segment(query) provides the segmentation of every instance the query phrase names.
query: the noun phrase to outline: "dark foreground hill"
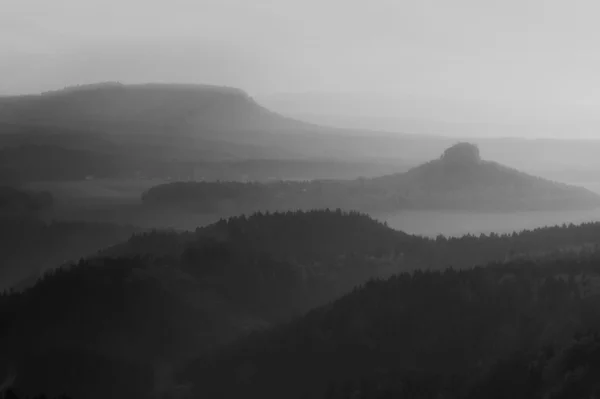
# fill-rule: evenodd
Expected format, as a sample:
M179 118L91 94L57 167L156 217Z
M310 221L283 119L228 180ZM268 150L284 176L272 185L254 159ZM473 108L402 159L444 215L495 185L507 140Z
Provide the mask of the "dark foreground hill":
M1 367L13 367L16 372L15 388L29 396L43 392L52 396L65 393L76 398L140 398L190 390L193 383L197 396L238 397L238 380L227 379L254 373L254 364L241 367L218 363L208 382L197 375L201 362L184 372L188 363L252 332L272 327L273 345L285 345L280 355L270 352L283 367L273 375L272 392L283 398L280 383L289 382L295 390L297 370L285 363L285 354L299 366L321 370L312 363L317 350L331 351L330 343L343 338L344 345L362 351L362 334L371 334L368 348L384 349L394 341L400 346L414 338L413 353L404 347L406 359L423 368L436 355L424 349L428 344L435 350L453 351L453 357L438 363L440 368L455 361L457 371L470 364L473 355L506 353L517 332L501 323L530 323L526 317L510 319L516 305L522 306L527 316L543 311L532 303L518 301L529 292L520 285L504 285L496 280L503 274L519 274L523 264L513 261L500 270L443 274L418 272L412 277L396 277L398 283L377 283L334 304L332 310L319 310L287 327L276 327L336 299L367 281L417 269L442 269L449 265L464 269L493 260L526 259L539 263L532 275L544 277L543 265L555 259L581 273L579 262L595 252L600 241L600 224L548 228L513 235L426 239L397 232L363 214L337 211L314 211L251 215L227 219L193 232L143 232L95 257L47 274L33 287L22 293L0 295L0 339ZM326 372L337 381L359 378L365 370L344 356L323 361L323 368L345 361L348 366ZM271 387L263 391L271 363L266 362L263 375L263 357L256 355L261 377L248 384L249 393L269 396ZM458 355L459 336L478 338L467 360ZM473 332L457 331L465 326L450 324L449 317L460 323L472 323ZM307 389L320 389L320 376L305 385ZM379 363L372 352L363 365ZM493 333L507 340L498 348ZM415 352L423 348L425 360L415 359ZM315 326L308 338L303 335L307 325ZM333 336L321 328L321 321L330 326ZM229 378L224 370L234 370ZM549 306L546 314L557 309ZM495 325L488 319L499 318ZM348 356L357 354L348 348ZM289 331L298 331L298 338Z
M54 200L51 194L47 192L34 192L23 190L9 186L0 186L0 217L39 217L52 208Z
M328 306L314 310L301 319L266 332L258 332L219 352L199 360L187 370L183 378L194 383L194 394L199 397L228 398L243 396L269 398L441 398L551 398L586 397L599 393L600 385L596 377L599 370L598 335L600 320L597 316L600 304L597 284L600 268L598 255L591 258L566 261L546 261L537 265L526 262L513 262L465 271L425 272L397 275L385 281L372 281Z
M14 368L16 376L13 388L27 395L42 393L53 396L64 393L77 398L107 398L147 397L154 389L153 364L159 362L164 351L174 352L178 343L190 344L189 336L200 332L201 314L172 295L159 289L154 281L146 282L142 277L134 278L133 271L140 268L140 262L113 260L94 265L81 262L80 267L52 272L25 293L5 296L0 299L2 310L2 364ZM182 331L190 331L186 336Z
M10 288L20 289L33 284L47 270L58 266L66 262L95 254L98 250L111 246L128 239L134 233L140 231L138 228L107 223L67 222L48 222L32 217L14 216L6 217L0 217L0 238L2 242L0 249L0 291L6 290Z
M3 399L48 399L48 397L44 394L40 394L36 396L29 398L30 397L24 398L20 396L12 390L4 390L4 389L0 391L0 394L4 394ZM52 399L72 399L68 397L63 395Z
M363 215L345 215L340 212L316 212L291 215L263 215L224 221L192 233L150 233L134 236L126 243L106 251L99 257L48 273L33 287L24 292L4 295L0 299L3 361L17 370L16 388L27 394L46 393L50 395L65 393L78 398L141 398L178 389L172 381L175 372L191 358L253 330L288 320L334 298L375 275L390 275L390 263L383 254L405 236ZM311 240L311 227L316 224L321 226L320 233ZM354 231L353 236L343 235L343 231Z
M433 239L411 235L394 230L364 214L329 209L308 211L261 213L229 218L191 232L180 233L165 231L155 231L133 235L128 241L104 251L104 255L113 257L143 255L179 259L201 253L197 251L204 246L218 246L236 253L258 252L282 260L290 261L296 264L318 263L322 269L330 267L332 262L354 257L378 259L398 270L429 269L439 270L449 266L460 268L469 268L495 261L507 261L517 258L531 258L555 257L565 253L578 253L595 251L600 243L600 223L546 227L507 234L471 235L456 237L439 236Z
M199 397L221 392L224 397L237 397L242 388L260 396L289 397L279 383L295 388L300 372L285 361L325 372L318 367L332 367L320 378L306 372L311 392L317 392L326 377L338 390L340 382L372 376L364 367L389 360L403 367L409 361L422 368L435 363L437 372L454 365L457 371L470 369L475 355L485 354L484 365L490 365L517 341L514 322L530 326L529 315L562 315L552 303L526 302L528 287L521 284L520 269L529 267L512 259L528 259L538 263L532 275L545 277L544 266L559 260L579 274L585 268L581 262L600 245L600 224L547 228L513 235L426 239L397 232L363 214L337 211L316 211L251 215L227 219L193 232L142 232L94 257L49 273L25 292L0 295L0 350L3 369L11 367L16 371L15 389L32 396L41 392L54 396L64 393L76 398L139 398L190 391L192 383ZM200 378L202 361L185 371L187 364L253 331L259 331L275 327L264 339L276 346L263 347L263 337L248 347L249 354L266 349L265 358L256 354L257 365L250 363L239 368L237 354ZM337 298L369 280L417 269L442 269L450 264L462 269L491 261L507 261L498 271L457 272L446 274L417 272L412 278L402 275L385 283L373 283L326 309L317 310L287 327L276 327ZM377 360L378 349L403 350L405 363L397 359ZM264 385L274 360L281 365L268 389ZM473 347L462 356L456 345L464 345L461 337L472 339ZM549 319L538 320L532 340ZM516 285L500 283L499 279L513 281L511 273L518 276ZM516 305L527 313L513 319ZM443 350L453 356L443 359L434 352ZM365 348L376 351L361 359ZM330 358L314 358L319 351ZM251 378L241 386L237 378ZM401 346L408 342L415 343L412 349ZM423 349L422 360L414 354ZM566 314L577 315L571 306ZM257 380L251 376L258 366Z
M464 143L450 148L438 159L412 169L407 172L375 178L346 181L320 180L305 182L249 183L223 182L202 182L172 183L151 188L142 197L143 201L150 206L167 207L182 207L199 212L234 213L261 210L310 209L325 207L351 209L359 209L363 211L393 211L410 209L512 212L516 211L593 209L600 206L600 196L583 188L554 182L529 175L496 163L481 160L477 147Z

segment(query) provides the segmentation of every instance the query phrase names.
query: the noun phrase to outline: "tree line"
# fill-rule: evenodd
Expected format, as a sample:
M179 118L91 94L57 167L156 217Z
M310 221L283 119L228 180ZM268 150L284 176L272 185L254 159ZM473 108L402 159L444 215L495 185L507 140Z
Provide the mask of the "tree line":
M245 392L268 397L294 397L295 392L312 397L346 398L358 391L369 399L412 392L459 397L476 392L505 392L494 386L506 378L530 378L518 371L537 363L546 374L559 362L554 355L542 358L543 352L564 353L576 335L598 330L595 277L599 274L596 246L600 224L566 225L512 234L430 239L398 232L362 213L334 210L259 213L229 218L191 232L156 231L136 233L127 241L88 259L48 272L30 289L0 295L1 352L26 372L19 388L29 395L44 391L49 395L68 394L77 398L148 397L154 383L154 361L188 362L191 357L198 359L178 377L195 384L198 396L235 397ZM549 392L550 379L533 385L531 392ZM589 380L583 369L578 378ZM244 337L252 330L267 330Z
M421 271L400 274L385 280L370 281L330 305L318 308L299 319L264 332L257 332L229 346L197 360L187 371L185 378L195 383L195 395L219 398L236 397L241 395L269 397L372 398L400 397L413 398L500 398L585 397L600 392L600 384L596 378L600 360L597 312L599 308L598 295L586 292L586 286L600 271L600 257L596 254L573 261L547 260L540 264L518 261L467 270Z

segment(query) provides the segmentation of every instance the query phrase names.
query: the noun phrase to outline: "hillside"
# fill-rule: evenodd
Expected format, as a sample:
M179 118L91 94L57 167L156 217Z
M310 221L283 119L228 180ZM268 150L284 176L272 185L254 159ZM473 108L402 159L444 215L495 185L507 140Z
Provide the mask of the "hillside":
M9 186L0 186L0 218L7 217L15 217L19 216L30 217L38 217L52 208L54 199L51 194L47 192L34 192L22 190Z
M29 216L23 217L14 215L10 217L0 217L0 238L3 244L0 249L0 292L12 288L23 288L33 284L45 271L57 267L66 262L95 254L98 250L111 246L128 239L135 232L139 232L140 228L107 223L65 222L48 222Z
M52 195L44 191L24 190L8 186L0 186L0 239L3 243L0 247L0 291L32 285L45 270L56 267L69 260L76 260L82 257L94 254L98 249L114 245L127 239L135 232L142 230L133 226L105 223L99 223L47 221L53 215L54 199Z
M600 207L600 196L585 189L536 177L496 163L482 160L477 147L467 143L460 143L446 150L440 158L414 168L403 174L397 174L371 179L364 186L370 190L381 190L401 204L420 209L446 209L504 211L570 209L586 209Z
M388 164L419 164L435 156L456 141L446 137L417 134L412 131L388 133L362 128L344 129L310 124L285 117L273 112L239 89L204 85L164 84L125 85L117 83L102 83L82 86L35 95L0 97L0 147L35 145L52 146L88 152L70 155L78 157L93 153L94 162L84 168L90 171L108 162L105 168L115 177L114 167L130 175L142 169L148 175L167 167L176 160L180 164L199 162L231 160L299 160L314 159L350 162L382 162ZM599 167L597 161L598 141L495 139L474 139L487 157L547 176L559 176L566 170L583 168L585 173L597 173ZM320 176L303 173L301 177L315 178ZM102 169L97 175L108 174ZM0 175L4 172L0 161ZM169 173L173 177L176 168Z
M114 398L148 397L155 388L155 368L187 350L197 354L198 337L207 325L218 326L210 321L211 315L197 309L179 296L162 289L155 279L147 279L142 272L145 266L139 259L112 259L93 263L82 261L76 266L51 272L26 293L0 296L0 307L3 315L1 349L3 354L0 367L12 367L17 375L14 388L28 396L42 392L54 396L66 393L75 398Z
M268 398L393 398L556 398L587 397L598 392L598 336L587 331L598 331L599 292L588 290L590 283L599 277L598 259L596 255L576 262L548 260L538 265L520 261L466 271L424 272L397 275L385 281L372 281L329 305L312 311L304 317L269 331L256 333L223 350L198 360L180 377L194 384L194 395L221 398L245 396Z
M282 117L265 109L253 101L247 94L240 90L224 87L193 85L169 85L165 84L125 85L115 83L84 86L47 93L37 96L25 96L0 100L0 121L8 125L45 126L123 134L130 133L199 134L206 138L229 132L266 130L284 132L291 129L304 127L302 123Z
M297 182L251 183L225 182L184 182L159 185L148 190L141 198L146 205L160 207L181 207L198 212L213 212L225 214L271 210L330 208L354 209L367 212L405 210L410 209L514 212L532 210L560 210L593 209L600 206L600 196L582 188L538 178L493 162L481 160L477 147L464 143L449 147L440 158L404 172L375 178L348 180L320 180Z
M491 262L566 256L594 251L600 246L600 223L592 223L546 227L507 234L473 235L430 238L410 235L394 230L364 214L324 210L316 210L308 212L262 213L225 219L192 232L156 231L135 234L128 240L102 251L103 256L115 257L140 255L169 259L170 264L185 263L185 256L208 256L211 252L201 254L197 249L215 246L233 253L248 254L252 252L259 252L279 260L286 260L296 264L318 264L321 269L328 269L345 257L371 258L380 260L382 264L403 270L426 269L440 270L450 265L456 268L471 268Z
M389 262L383 265L378 259L396 239L404 236L363 215L350 215L339 212L315 212L283 215L261 215L224 221L192 233L154 232L133 236L128 242L106 250L91 259L48 273L34 286L23 293L0 296L0 310L5 316L0 329L3 357L0 367L13 364L20 376L15 387L28 394L44 392L50 395L65 393L78 398L99 398L108 395L117 398L145 397L154 390L173 389L171 385L160 387L163 377L168 380L181 364L215 346L229 342L241 334L290 319L332 299L375 275L390 275ZM321 220L323 234L315 237L322 245L315 247L309 226ZM344 236L342 232L355 229L355 236ZM256 246L256 237L260 237L261 246ZM337 240L325 239L337 235Z
M396 156L382 156L382 152L399 138L343 136L341 130L320 127L281 116L261 106L242 90L204 85L156 84L122 85L115 82L77 87L36 95L0 98L0 180L6 182L81 179L87 176L106 177L130 177L137 176L185 178L220 175L241 180L243 174L229 170L234 162L253 160L275 163L289 170L285 175L314 178L332 173L317 163L345 163L356 169L349 177L372 174L373 162L391 165L404 165ZM273 173L260 172L263 180L271 177ZM342 177L348 171L334 172L334 176ZM410 146L411 138L403 146Z
M23 292L0 295L0 312L7 317L0 319L0 350L5 356L0 359L0 368L13 366L18 374L16 389L29 395L44 392L52 396L64 393L77 398L140 398L176 389L178 375L189 362L254 331L275 328L266 337L284 337L281 344L292 350L305 338L284 338L292 330L302 334L316 324L315 334L321 334L319 324L326 319L339 320L335 335L348 331L348 345L352 345L362 324L383 313L378 323L407 306L412 311L402 324L405 335L414 330L423 333L423 345L431 343L425 329L443 329L416 314L425 302L433 315L436 306L455 306L447 314L467 313L461 321L472 323L472 315L485 315L477 325L485 324L501 310L509 315L512 308L505 309L522 291L503 291L496 278L515 272L528 265L541 270L552 262L572 266L578 272L594 271L581 261L594 257L600 244L600 223L546 228L517 234L428 239L398 232L364 214L320 210L307 212L264 213L230 218L191 232L158 231L138 233L118 245L109 247L91 258L46 274L37 284ZM418 269L440 270L452 265L461 270L491 262L507 263L488 275L482 271L459 274L473 283L473 289L486 295L479 306L462 308L455 301L457 274L416 273L406 289L397 289L396 284L406 284L406 275L397 278L398 283L377 283L364 294L353 295L333 305L332 311L320 309L288 327L283 324L352 291L354 287L372 279L385 279L393 275ZM184 379L210 391L225 382L232 390L243 389L223 374L205 373L210 382L201 382L194 365ZM346 302L350 313L365 318L355 321L338 305ZM44 228L57 241L59 226ZM354 377L340 367L340 378ZM355 312L356 303L364 303L368 308ZM294 384L292 373L280 381ZM353 360L340 357L339 361L347 360L348 367L356 366ZM32 240L28 247L35 250L41 244ZM41 242L56 245L48 236ZM437 314L435 323L448 320ZM46 237L30 229L31 236ZM490 334L497 324L485 327ZM381 341L382 348L394 338ZM257 385L249 388L262 390L265 386ZM328 360L322 366L336 366ZM441 296L430 296L438 289ZM374 294L376 301L365 300ZM281 386L273 384L274 393ZM305 351L308 357L317 352Z
M9 182L12 173L18 177L16 181L82 179L89 175L114 177L142 175L166 177L182 175L182 169L188 177L194 162L236 159L290 158L296 156L294 151L268 143L268 137L274 133L281 134L311 126L277 115L260 106L241 90L215 86L149 84L132 86L111 83L84 86L36 95L0 98L0 147L6 147L0 154L0 177ZM37 162L30 162L33 155Z

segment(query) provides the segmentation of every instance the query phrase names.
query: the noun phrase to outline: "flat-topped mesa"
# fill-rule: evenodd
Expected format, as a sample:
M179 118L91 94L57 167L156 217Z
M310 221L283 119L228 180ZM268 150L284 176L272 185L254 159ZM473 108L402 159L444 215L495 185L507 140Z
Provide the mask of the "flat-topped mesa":
M106 81L108 82L103 82L88 84L79 85L67 86L62 89L46 91L41 93L42 96L62 94L66 94L78 92L83 92L102 89L108 89L121 88L125 86L125 85L119 82L114 82Z
M477 146L473 144L466 142L461 142L445 150L440 159L443 163L452 164L463 164L461 165L477 164L481 162L481 158L479 150Z

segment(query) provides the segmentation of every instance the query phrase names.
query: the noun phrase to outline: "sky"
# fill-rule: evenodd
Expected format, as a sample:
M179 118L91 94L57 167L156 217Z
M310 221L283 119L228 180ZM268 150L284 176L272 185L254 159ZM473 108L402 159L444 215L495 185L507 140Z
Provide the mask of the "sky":
M34 93L74 85L101 81L206 83L239 87L253 95L262 96L278 93L307 93L364 94L363 98L430 98L440 101L489 106L505 117L515 113L536 119L594 120L600 109L600 47L600 2L583 0L243 0L2 0L0 21L0 94Z

